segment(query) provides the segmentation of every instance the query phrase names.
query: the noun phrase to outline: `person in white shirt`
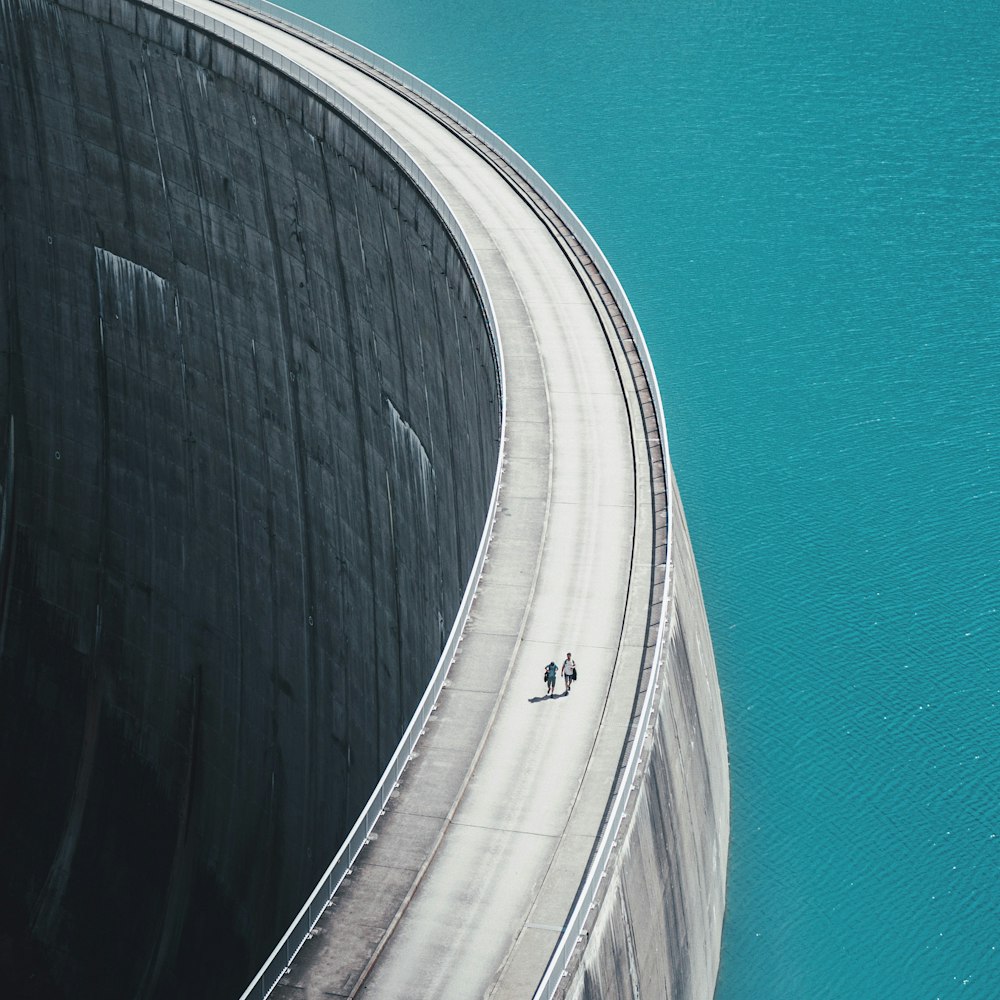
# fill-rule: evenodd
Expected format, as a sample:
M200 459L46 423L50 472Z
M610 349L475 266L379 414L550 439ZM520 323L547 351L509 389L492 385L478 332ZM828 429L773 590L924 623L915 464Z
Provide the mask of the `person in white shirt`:
M566 657L562 665L561 671L565 684L565 693L569 694L572 683L576 678L576 667L571 652L567 652Z

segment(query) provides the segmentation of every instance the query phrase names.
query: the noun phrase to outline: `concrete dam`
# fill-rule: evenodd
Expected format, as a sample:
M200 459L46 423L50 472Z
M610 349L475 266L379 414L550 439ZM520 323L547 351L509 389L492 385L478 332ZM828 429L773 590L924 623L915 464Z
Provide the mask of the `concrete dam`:
M0 0L0 675L4 878L0 890L0 973L10 996L130 998L420 996L711 997L718 967L728 848L728 769L721 703L700 587L666 446L656 381L632 310L599 249L546 183L487 129L402 71L277 7L125 0ZM582 671L571 697L542 699L541 666L571 649ZM551 756L570 743L583 749L553 789Z

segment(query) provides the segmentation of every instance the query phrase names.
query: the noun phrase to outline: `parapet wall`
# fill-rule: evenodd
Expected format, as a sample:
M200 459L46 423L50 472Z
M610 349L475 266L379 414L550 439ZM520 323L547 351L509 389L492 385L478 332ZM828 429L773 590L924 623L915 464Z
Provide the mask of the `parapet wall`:
M237 996L312 887L361 808L423 690L455 615L482 532L498 457L498 368L478 292L447 228L399 166L355 126L292 80L194 27L128 0L0 0L0 470L14 458L0 539L0 799L6 819L0 826L0 979L19 996L219 998Z

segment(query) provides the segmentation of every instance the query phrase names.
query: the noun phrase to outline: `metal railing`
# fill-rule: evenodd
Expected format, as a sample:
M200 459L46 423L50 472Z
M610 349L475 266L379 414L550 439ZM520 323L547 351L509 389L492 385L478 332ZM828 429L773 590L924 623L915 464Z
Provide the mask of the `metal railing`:
M549 1000L556 994L601 887L622 827L658 699L671 579L673 504L672 476L661 397L649 351L628 297L595 239L559 195L526 160L484 124L428 84L361 45L306 18L264 0L240 0L230 5L252 10L295 29L356 59L441 111L507 162L559 217L597 268L621 313L640 358L654 411L667 495L667 532L663 571L663 594L644 698L634 729L636 736L622 771L607 823L573 907L534 996L536 1000ZM384 808L436 700L457 646L482 568L496 506L503 452L502 447L486 528L468 586L446 649L410 726L364 812L321 881L282 940L240 1000L262 1000L270 993L330 900ZM422 178L429 188L420 187L451 228L481 289L493 332L496 328L488 291L468 240L435 189L405 151L385 132L337 92L283 56L196 11L193 22L258 56L316 92L386 148L414 179ZM175 0L146 0L166 10L190 11ZM502 380L502 355L497 338L498 369ZM505 406L501 420L505 428Z

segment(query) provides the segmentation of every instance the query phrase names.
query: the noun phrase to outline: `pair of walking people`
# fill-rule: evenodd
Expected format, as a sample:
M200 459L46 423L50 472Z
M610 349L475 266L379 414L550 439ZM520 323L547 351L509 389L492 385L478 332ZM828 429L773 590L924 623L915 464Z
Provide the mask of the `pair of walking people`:
M553 660L545 668L544 677L547 687L547 695L553 695L558 674L561 673L565 684L565 694L569 693L573 682L576 678L577 674L575 662L570 651L566 653L566 658L563 662L561 669L558 668Z

